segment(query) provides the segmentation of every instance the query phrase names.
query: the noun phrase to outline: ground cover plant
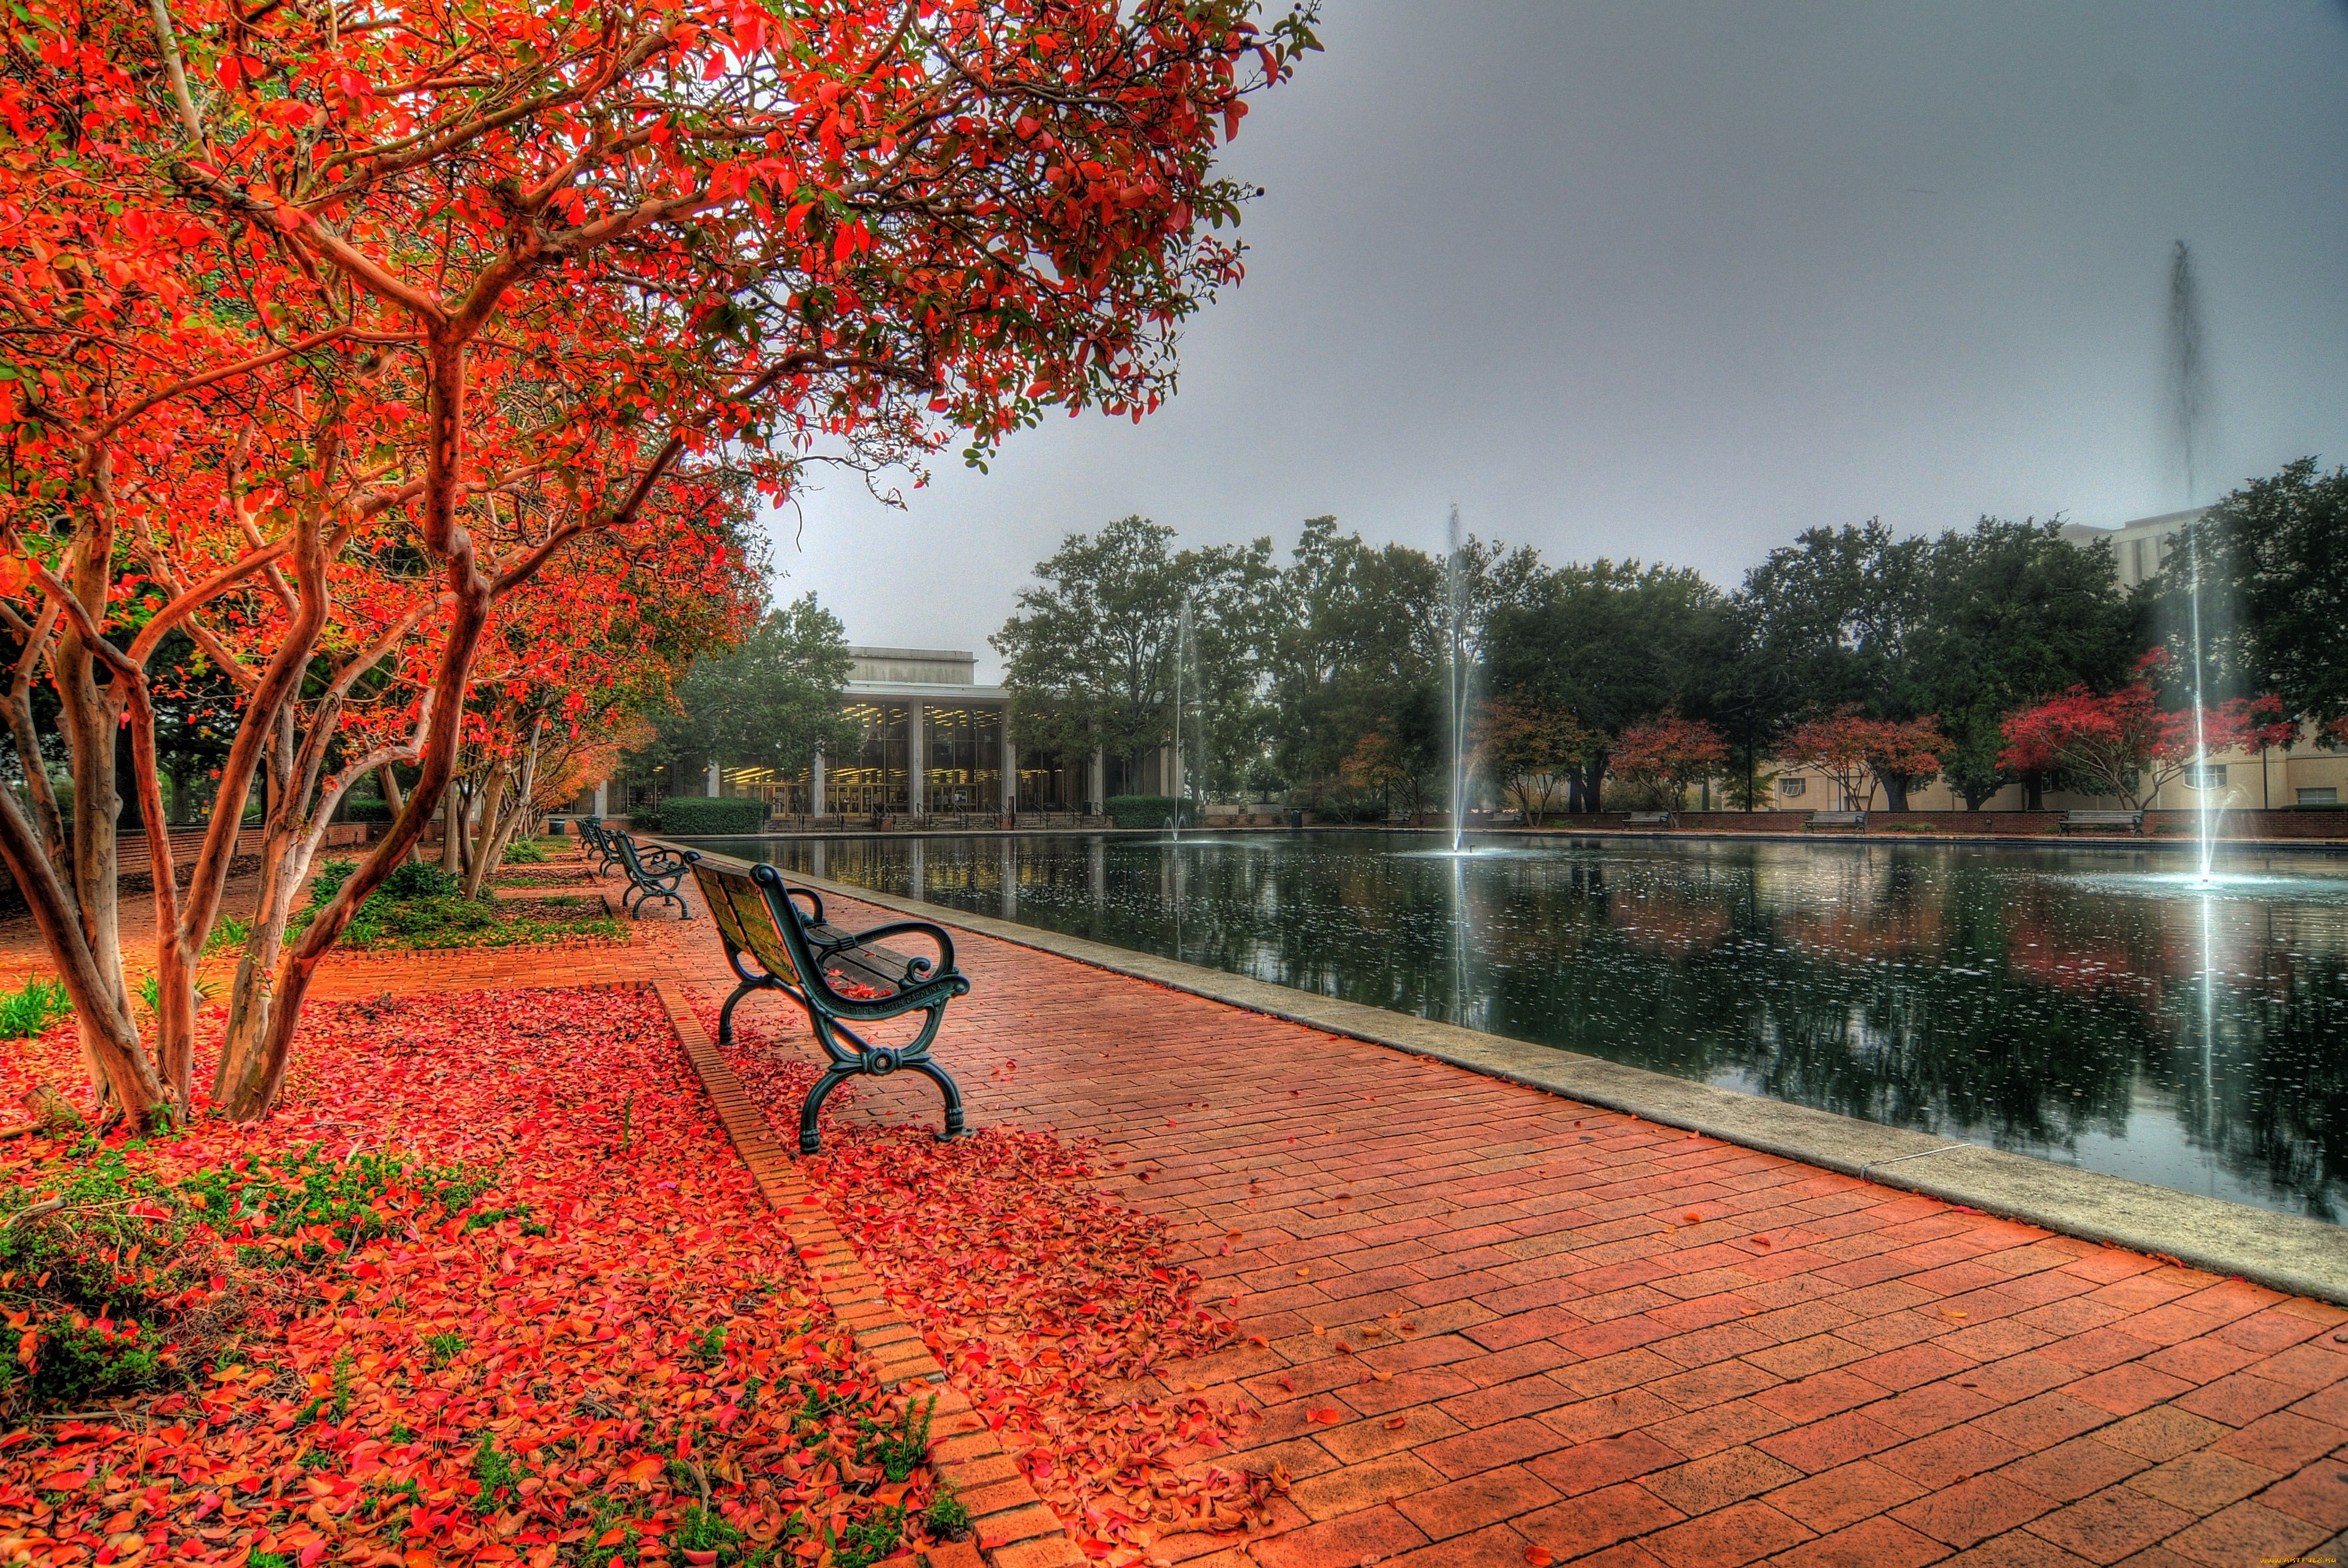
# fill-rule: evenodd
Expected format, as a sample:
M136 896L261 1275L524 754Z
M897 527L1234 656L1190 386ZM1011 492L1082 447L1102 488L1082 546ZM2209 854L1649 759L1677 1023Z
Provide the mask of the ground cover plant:
M457 879L429 862L412 861L402 864L360 905L342 940L354 949L433 949L517 946L551 940L588 938L623 940L626 930L595 892L547 892L512 899L486 887L479 895L466 895ZM322 863L312 884L309 907L295 916L289 928L296 932L330 899L354 868L352 861L332 861Z
M942 1146L928 1125L873 1127L834 1113L853 1103L851 1088L828 1101L823 1155L800 1164L833 1219L1042 1496L1090 1554L1130 1564L1174 1536L1235 1533L1267 1522L1266 1502L1289 1479L1277 1466L1245 1468L1227 1452L1253 1412L1243 1398L1209 1393L1184 1374L1184 1363L1241 1343L1236 1325L1201 1300L1199 1274L1173 1260L1177 1243L1163 1222L1115 1202L1094 1183L1100 1152L1087 1141L997 1128ZM781 1131L795 1131L798 1109L817 1068L791 1025L768 1029L737 1014L729 1062Z
M871 1382L716 1124L660 1009L641 994L536 991L344 1002L313 1008L304 1056L269 1132L210 1118L175 1137L104 1144L77 1133L0 1145L0 1302L11 1328L0 1346L0 1560L57 1563L829 1563L856 1568L926 1540L923 1518L940 1500L919 1449L921 1413ZM0 1090L71 1066L71 1030L57 1029L0 1062ZM214 1007L199 1019L208 1050L222 1024Z

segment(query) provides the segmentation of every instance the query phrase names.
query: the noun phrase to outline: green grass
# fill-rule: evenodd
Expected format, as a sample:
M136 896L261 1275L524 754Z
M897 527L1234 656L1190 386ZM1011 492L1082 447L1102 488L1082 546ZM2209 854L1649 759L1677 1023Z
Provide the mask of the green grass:
M514 911L500 907L493 890L476 899L463 896L460 881L429 861L407 861L396 868L356 911L341 941L351 949L435 950L511 947L584 935L616 940L624 934L622 923L595 906L582 906L579 916ZM355 869L355 861L329 861L319 863L311 889L310 905L289 921L289 934L302 929Z
M63 984L36 976L29 979L21 990L14 992L0 991L0 1037L17 1038L38 1037L55 1021L71 1015L73 1011Z

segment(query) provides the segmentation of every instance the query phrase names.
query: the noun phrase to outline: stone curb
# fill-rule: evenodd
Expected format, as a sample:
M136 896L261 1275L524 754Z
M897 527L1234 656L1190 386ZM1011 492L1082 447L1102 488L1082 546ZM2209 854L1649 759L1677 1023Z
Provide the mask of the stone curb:
M1448 1064L1609 1109L2098 1243L2102 1242L2293 1294L2348 1305L2348 1229L2319 1220L2275 1212L1733 1091L1542 1046L1425 1019L793 872L791 879L833 894L924 918L1220 1003Z
M928 1549L931 1568L973 1568L983 1561L1000 1568L1064 1568L1085 1560L1062 1523L1035 1493L963 1394L953 1387L915 1328L895 1309L795 1166L791 1153L711 1040L675 981L650 982L730 1139L767 1201L781 1217L794 1253L805 1263L819 1289L887 1387L919 1384L935 1402L930 1459L932 1468L972 1508L974 1540Z

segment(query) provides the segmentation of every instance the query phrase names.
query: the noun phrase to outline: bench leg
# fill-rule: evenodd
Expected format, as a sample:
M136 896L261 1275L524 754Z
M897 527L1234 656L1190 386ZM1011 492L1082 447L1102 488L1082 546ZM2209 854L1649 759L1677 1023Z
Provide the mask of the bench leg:
M904 1062L903 1067L928 1078L940 1088L943 1101L943 1129L939 1141L947 1141L962 1136L964 1130L963 1111L958 1087L953 1078L938 1064L925 1057Z
M757 983L746 981L734 991L721 1008L717 1042L722 1047L733 1045L733 1025L734 1014L740 1001L762 987Z
M803 1157L819 1153L820 1146L818 1120L823 1103L837 1088L848 1078L857 1075L858 1069L835 1068L826 1071L810 1088L802 1105L799 1126L799 1152Z

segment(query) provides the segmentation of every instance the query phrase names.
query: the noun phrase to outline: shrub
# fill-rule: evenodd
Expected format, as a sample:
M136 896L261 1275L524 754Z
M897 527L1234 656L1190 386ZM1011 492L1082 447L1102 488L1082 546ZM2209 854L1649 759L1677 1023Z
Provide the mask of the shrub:
M1106 803L1107 811L1118 828L1163 828L1179 813L1182 825L1192 826L1198 822L1196 803L1180 797L1128 795L1110 798Z
M503 858L506 864L522 865L545 863L549 857L546 850L536 839L518 838L508 846Z
M633 815L635 825L655 831L674 835L754 835L763 830L769 811L765 799L755 798L714 798L677 797L659 801L655 821L641 811Z
M374 824L387 824L393 820L394 814L387 801L377 798L345 799L336 810L334 820L339 822Z
M378 890L378 895L393 901L442 898L460 893L461 882L434 862L412 860L398 865L387 875Z

